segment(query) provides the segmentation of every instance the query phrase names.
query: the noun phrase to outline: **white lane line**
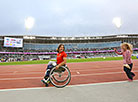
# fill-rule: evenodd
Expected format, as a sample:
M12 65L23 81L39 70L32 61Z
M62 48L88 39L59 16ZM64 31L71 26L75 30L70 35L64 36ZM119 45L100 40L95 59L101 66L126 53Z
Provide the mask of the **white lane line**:
M123 74L125 72L122 71L120 72L113 72L101 73L88 74L82 74L76 75L72 75L72 77L84 76L88 76L99 75L103 75L116 74ZM133 72L138 72L138 70L136 71Z
M13 72L10 72L12 73L2 74L0 74L1 76L4 75L24 75L37 74L44 74L46 72L32 72L20 73L15 72L17 73ZM5 73L5 72L4 71L4 73Z
M32 88L22 88L10 89L0 89L0 92L9 91L14 91L27 90L35 90L42 89L55 88L53 87L36 87Z
M102 83L92 83L92 84L79 84L79 85L69 85L64 88L65 90L66 88L73 88L73 87L83 87L84 86L85 87L85 86L110 85L110 84L119 84L119 83L133 83L133 82L138 82L138 80L134 80L133 82L128 82L128 81L114 81L114 82L102 82ZM5 91L25 91L25 90L40 90L40 89L52 89L53 88L58 89L54 87L34 87L34 88L16 88L16 89L0 89L0 92L5 92ZM58 88L59 89L59 88ZM63 89L63 88L62 89Z
M85 86L90 86L103 85L113 84L122 83L128 83L128 81L115 81L111 82L103 82L99 83L87 84L74 85L70 85L66 87L72 87ZM138 80L133 80L133 82L129 82L129 83L138 82Z
M24 80L37 79L42 79L44 77L23 77L21 78L2 78L0 79L1 81L8 80Z
M24 73L20 73L20 72L8 72L8 73L7 72L3 72L7 74L0 74L0 75L20 75L23 74L23 75L30 75L30 74L44 74L45 71L42 71L42 72L24 72ZM119 69L122 70L121 68L101 68L101 69L99 68L98 69L80 69L80 70L79 69L78 70L77 69L70 72L76 72L76 70L80 72L80 71L84 71L87 72L88 71L89 72L89 71L115 70L115 69ZM135 70L136 72L137 70ZM136 69L136 68L135 68Z
M83 74L71 75L71 77L81 77L84 76L82 77L89 76L100 75L104 75L117 74L123 74L125 72L121 71L119 72L113 72L101 73L87 74ZM36 79L40 79L44 77L23 77L21 78L1 78L0 80L23 80ZM133 72L138 72L138 70L136 71Z

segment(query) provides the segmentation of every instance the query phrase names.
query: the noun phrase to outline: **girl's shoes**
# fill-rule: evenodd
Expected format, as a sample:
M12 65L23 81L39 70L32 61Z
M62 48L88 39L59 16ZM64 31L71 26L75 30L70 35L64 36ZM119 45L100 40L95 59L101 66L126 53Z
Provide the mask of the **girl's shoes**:
M132 75L132 78L136 76L134 75Z
M128 79L129 82L133 82L133 80L132 79Z

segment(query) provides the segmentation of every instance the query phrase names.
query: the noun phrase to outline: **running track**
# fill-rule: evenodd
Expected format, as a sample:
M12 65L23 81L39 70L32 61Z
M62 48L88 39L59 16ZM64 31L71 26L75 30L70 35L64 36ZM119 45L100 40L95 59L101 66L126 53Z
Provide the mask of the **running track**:
M123 71L122 64L124 62L120 61L105 61L100 62L93 62L75 63L69 63L67 64L71 71L72 75L72 79L70 83L72 85L84 84L97 83L108 82L123 81L127 80L127 78ZM24 88L43 87L45 86L39 81L43 78L45 71L46 65L42 64L37 64L39 65L16 65L4 66L0 66L0 89L7 89ZM134 64L133 71L136 73L134 74L138 74L138 60L133 60ZM138 79L138 75L134 78L137 80Z

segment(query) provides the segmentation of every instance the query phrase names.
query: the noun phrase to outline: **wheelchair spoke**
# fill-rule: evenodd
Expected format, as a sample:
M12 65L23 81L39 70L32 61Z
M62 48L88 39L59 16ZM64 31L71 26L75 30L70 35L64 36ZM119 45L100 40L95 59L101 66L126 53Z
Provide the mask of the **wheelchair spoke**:
M64 87L70 82L71 78L71 74L68 68L64 67L62 67L62 70L58 71L53 68L50 73L51 74L53 75L50 75L50 80L53 85L57 87L61 87L59 88Z

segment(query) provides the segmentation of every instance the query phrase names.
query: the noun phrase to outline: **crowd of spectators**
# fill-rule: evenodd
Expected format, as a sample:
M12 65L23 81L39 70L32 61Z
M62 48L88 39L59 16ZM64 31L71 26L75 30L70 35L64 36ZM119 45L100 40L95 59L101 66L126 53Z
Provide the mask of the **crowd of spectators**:
M96 49L88 49L90 48L80 49L75 48L73 49L66 49L66 53L67 52L82 51L82 53L78 53L72 54L74 53L69 53L68 56L69 59L82 58L88 58L103 57L114 57L119 56L116 53L112 52L104 52L88 53L83 53L83 51L100 51L113 50L113 48ZM24 61L35 60L39 60L52 59L56 59L56 55L55 54L53 55L45 55L29 54L0 54L0 62L7 62L20 61ZM53 51L47 50L43 50L39 51L35 50L31 50L15 49L10 50L6 49L3 49L3 52L13 52L11 51L18 52L56 52L56 50L51 50ZM134 51L134 53L132 54L138 55L138 51Z

